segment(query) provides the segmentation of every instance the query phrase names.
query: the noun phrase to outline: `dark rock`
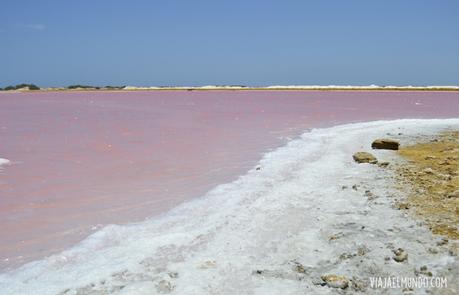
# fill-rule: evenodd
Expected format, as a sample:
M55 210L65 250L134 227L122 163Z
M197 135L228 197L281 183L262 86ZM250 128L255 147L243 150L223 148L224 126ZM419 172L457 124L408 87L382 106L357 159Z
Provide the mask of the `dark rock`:
M398 141L390 139L378 139L374 141L373 142L371 146L374 149L381 149L394 150L398 150L400 145Z
M441 246L445 245L450 241L446 238L442 238L438 243L437 241L437 246Z
M389 164L389 162L381 162L377 163L378 166L382 168L384 168L388 166Z

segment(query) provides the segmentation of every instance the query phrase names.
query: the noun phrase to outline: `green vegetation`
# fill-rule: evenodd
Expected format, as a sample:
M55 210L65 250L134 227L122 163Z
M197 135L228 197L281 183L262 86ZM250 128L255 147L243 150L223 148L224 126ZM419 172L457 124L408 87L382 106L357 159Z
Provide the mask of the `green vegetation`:
M71 85L66 88L69 89L100 89L100 87L94 86L84 85L80 85L76 84L78 85Z
M0 90L8 91L11 90L27 89L30 90L39 90L41 89L37 86L33 84L28 84L22 83L24 84L19 84L15 86L8 86L3 89L0 88Z
M103 89L112 90L119 90L124 88L126 86L106 86L104 87L103 88Z

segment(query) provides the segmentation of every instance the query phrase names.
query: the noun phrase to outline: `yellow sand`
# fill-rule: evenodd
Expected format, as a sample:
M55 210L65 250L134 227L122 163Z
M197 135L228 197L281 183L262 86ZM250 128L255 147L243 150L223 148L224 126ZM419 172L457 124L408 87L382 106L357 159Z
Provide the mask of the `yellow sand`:
M429 226L433 233L442 235L454 239L459 239L459 131L442 134L436 139L426 143L421 143L401 148L399 154L407 160L408 164L397 167L398 175L403 185L412 185L413 192L409 197L406 204L399 204L399 209L404 209L413 208L417 216L423 219Z

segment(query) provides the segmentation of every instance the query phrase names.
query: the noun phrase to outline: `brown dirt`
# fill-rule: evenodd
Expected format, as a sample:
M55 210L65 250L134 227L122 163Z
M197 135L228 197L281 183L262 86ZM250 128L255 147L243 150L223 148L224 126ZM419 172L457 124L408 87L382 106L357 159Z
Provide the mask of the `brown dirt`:
M416 215L426 222L429 226L433 233L445 236L451 239L459 239L459 131L442 134L435 139L425 143L420 143L409 146L403 147L399 150L399 154L407 160L407 164L398 166L397 173L401 184L411 186L411 193L405 203L398 203L399 209L413 209Z

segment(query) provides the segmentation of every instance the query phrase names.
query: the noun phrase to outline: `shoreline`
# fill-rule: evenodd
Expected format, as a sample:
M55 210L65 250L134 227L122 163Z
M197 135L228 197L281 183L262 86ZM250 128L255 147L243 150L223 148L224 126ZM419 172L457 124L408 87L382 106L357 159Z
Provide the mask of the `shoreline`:
M410 92L389 94L385 92L268 92L227 92L153 92L92 92L66 92L0 95L2 135L5 143L0 156L10 159L13 164L5 167L0 192L10 197L3 201L0 231L3 237L0 250L7 261L0 261L0 268L5 268L60 252L94 232L93 227L99 228L107 224L133 222L161 213L177 204L202 195L217 185L229 182L242 175L259 160L263 152L276 148L281 143L311 128L323 128L354 122L365 122L379 119L457 117L458 92ZM26 129L22 118L28 118ZM37 175L43 182L35 181Z
M360 91L365 91L404 92L408 91L419 92L459 92L459 86L411 86L403 87L405 86L369 87L360 86L344 87L314 86L279 86L257 87L250 87L214 86L210 87L206 86L196 86L184 87L180 86L176 87L136 87L126 86L128 87L112 88L100 87L100 89L93 87L70 89L59 87L42 88L38 90L21 89L13 90L6 90L0 91L0 93L49 92L121 92L144 91L223 91L221 90L230 91Z
M28 286L36 290L69 290L62 293L114 292L126 288L126 292L144 290L156 290L160 293L183 294L195 292L233 293L238 290L243 293L252 289L281 290L341 293L340 289L327 285L327 280L332 278L346 281L346 287L356 292L372 291L368 283L368 276L396 276L409 277L428 276L428 271L435 276L448 276L448 287L455 286L454 273L447 271L458 264L457 257L448 252L448 246L439 244L442 240L404 212L393 208L394 196L403 196L393 185L394 178L391 169L374 165L353 163L352 154L361 146L355 142L365 143L363 148L368 151L372 140L388 134L402 141L402 146L407 146L421 137L433 136L449 125L458 127L459 120L407 120L385 121L339 125L331 128L314 129L284 146L265 155L258 165L234 182L221 185L202 197L179 206L161 218L127 226L109 226L91 236L75 247L41 261L29 264L7 276L0 275L0 284L10 284L11 290L5 288L7 294L18 294ZM65 286L42 286L39 277L33 277L25 286L16 285L14 277L22 281L43 272L49 280L63 283L62 276L67 277ZM374 151L379 160L395 163L399 156L395 151ZM406 260L396 261L393 252L402 247L408 256ZM398 294L400 290L386 290L389 294ZM105 256L96 255L103 248ZM423 132L416 131L422 124Z

